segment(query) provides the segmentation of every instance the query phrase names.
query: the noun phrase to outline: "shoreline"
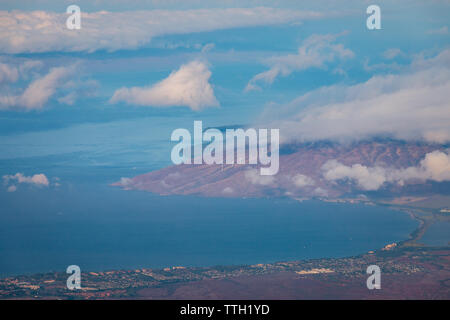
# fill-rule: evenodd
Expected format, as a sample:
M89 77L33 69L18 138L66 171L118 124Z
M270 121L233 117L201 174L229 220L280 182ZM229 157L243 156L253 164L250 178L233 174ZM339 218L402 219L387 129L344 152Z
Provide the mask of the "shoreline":
M294 291L288 290L284 294L291 294L293 299L310 299L310 290L304 291L303 286L310 286L319 299L328 295L329 286L333 287L337 300L346 295L353 299L370 299L369 290L361 291L361 283L365 283L367 265L379 265L385 276L399 288L403 288L403 283L414 284L424 277L433 279L435 288L424 292L413 286L400 295L389 296L389 291L380 292L380 297L387 293L386 298L403 298L407 296L423 298L422 293L427 295L438 290L440 296L446 299L450 297L448 288L442 280L446 275L444 271L449 266L445 257L450 256L450 245L440 247L423 245L417 242L434 220L426 219L419 214L419 210L403 207L382 205L392 210L401 211L411 218L419 221L419 225L409 233L408 238L375 250L354 255L335 258L315 258L299 260L240 265L221 265L206 267L190 267L176 266L161 268L124 269L103 271L81 271L82 289L71 291L66 288L67 273L61 272L38 273L0 278L0 300L28 298L35 299L190 299L199 297L192 294L192 290L199 290L204 295L204 286L210 286L211 293L202 297L210 300L210 294L221 292L223 299L236 299L235 292L243 285L250 285L250 291L241 299L254 299L279 298L271 296L272 290L262 294L260 285L268 282L268 287L273 286L273 280L282 281L283 287L293 286ZM176 288L181 288L183 295L175 296ZM229 288L230 283L236 283L237 287L233 289ZM428 261L433 261L431 269ZM300 287L294 286L300 282Z
M352 201L355 199L334 199L331 201L325 201L321 199L302 199L300 202L308 200L317 201L328 203L353 204L361 204L389 208L387 209L404 212L413 220L419 221L419 226L418 226L408 234L408 238L397 242L398 247L410 245L416 245L415 241L420 239L429 227L434 221L428 222L415 213L413 209L395 205L389 205L372 201ZM259 262L243 264L232 264L203 266L188 266L185 268L206 268L231 267L258 265L259 264L265 265L281 263L287 263L301 261L312 261L320 259L343 259L359 257L359 256L367 254L369 252L376 252L382 250L384 247L379 248L351 255L346 255L338 257L324 257L277 261L269 262ZM1 276L0 279L1 280L17 277L37 276L57 273L62 271L50 271L46 272L31 272L5 276ZM127 268L88 270L82 272L84 273L102 273L124 271L129 271L137 268L131 267ZM167 266L165 267L146 267L142 269L162 270L178 266ZM289 199L298 201L298 199L290 198Z

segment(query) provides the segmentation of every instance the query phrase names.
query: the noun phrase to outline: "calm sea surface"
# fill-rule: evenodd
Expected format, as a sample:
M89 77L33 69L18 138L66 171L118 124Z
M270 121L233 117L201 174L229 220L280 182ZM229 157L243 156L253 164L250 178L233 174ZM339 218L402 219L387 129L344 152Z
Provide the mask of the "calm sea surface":
M0 276L53 271L64 271L68 265L77 264L85 271L94 271L125 268L180 266L202 266L265 263L290 260L325 257L339 257L357 254L376 249L394 241L405 240L418 223L401 212L373 206L325 203L317 201L308 201L301 203L291 200L245 199L221 199L173 196L163 197L143 192L125 191L107 187L100 191L90 192L89 187L82 191L77 188L72 190L70 186L59 190L51 197L45 194L47 190L32 190L24 198L23 191L1 195L2 211L0 218Z

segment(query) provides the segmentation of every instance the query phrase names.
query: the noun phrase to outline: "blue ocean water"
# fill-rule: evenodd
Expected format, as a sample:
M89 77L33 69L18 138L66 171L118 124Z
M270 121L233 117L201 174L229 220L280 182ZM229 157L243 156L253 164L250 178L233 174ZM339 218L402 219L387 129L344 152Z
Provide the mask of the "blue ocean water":
M287 199L231 199L201 198L190 196L175 196L163 197L144 192L119 190L108 186L102 188L88 186L73 188L68 186L55 190L23 188L13 193L0 193L3 211L0 217L0 276L53 271L64 271L68 265L76 264L86 271L92 271L146 267L231 265L260 263L324 257L339 257L357 254L379 248L389 243L405 239L418 224L404 213L373 206L327 203L316 201L299 202Z

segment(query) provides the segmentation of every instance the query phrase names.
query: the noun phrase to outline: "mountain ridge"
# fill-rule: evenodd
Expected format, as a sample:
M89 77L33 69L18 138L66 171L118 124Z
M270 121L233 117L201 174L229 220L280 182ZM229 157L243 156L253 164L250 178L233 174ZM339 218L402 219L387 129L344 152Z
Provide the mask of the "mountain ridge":
M131 178L124 178L112 185L129 190L141 190L163 195L197 195L211 197L328 197L334 198L348 194L371 193L377 192L403 195L407 193L417 193L432 194L449 188L436 188L439 183L424 181L420 184L413 180L403 184L386 183L378 190L361 190L351 179L329 180L324 177L324 165L331 160L348 167L359 165L362 169L375 167L393 170L418 166L426 155L434 151L444 152L449 146L419 142L412 142L384 139L372 140L343 144L326 141L307 143L293 143L280 146L280 170L276 176L261 176L255 171L260 165L231 165L183 164L169 167L154 171ZM440 183L449 183L445 181Z

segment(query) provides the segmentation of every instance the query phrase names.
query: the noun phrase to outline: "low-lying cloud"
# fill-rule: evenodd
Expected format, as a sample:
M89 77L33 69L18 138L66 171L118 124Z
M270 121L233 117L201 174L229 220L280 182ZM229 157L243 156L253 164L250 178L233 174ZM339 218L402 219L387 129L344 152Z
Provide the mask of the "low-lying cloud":
M450 154L448 152L434 151L425 155L425 158L421 161L419 165L400 169L380 167L381 166L369 167L359 164L354 164L350 166L345 165L335 160L330 160L322 166L323 173L323 177L327 180L331 181L348 180L355 182L359 189L370 191L377 190L387 183L396 183L401 186L410 181L415 182L433 181L438 182L450 181Z
M450 87L450 50L445 50L433 58L416 57L412 63L398 74L377 75L362 83L348 86L344 85L336 85L319 88L300 97L286 105L266 108L261 118L265 126L280 128L281 139L285 142L294 141L335 140L335 141L368 139L374 136L387 136L398 139L413 140L425 140L431 142L444 143L450 141L450 101L449 97Z
M297 174L292 177L292 181L296 187L300 187L300 188L304 187L311 186L315 185L315 181L311 178L308 176L301 174Z
M40 187L48 187L50 184L49 180L46 175L42 173L38 174L35 174L31 176L26 176L21 173L17 173L14 175L4 175L3 178L4 183L7 187L7 192L16 192L18 184L28 184Z

